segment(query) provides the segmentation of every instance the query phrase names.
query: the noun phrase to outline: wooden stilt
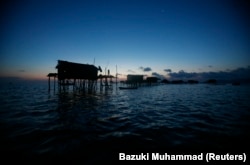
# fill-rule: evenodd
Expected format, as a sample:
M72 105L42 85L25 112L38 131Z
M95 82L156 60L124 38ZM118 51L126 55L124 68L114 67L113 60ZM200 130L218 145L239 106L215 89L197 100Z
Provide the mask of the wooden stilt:
M50 73L47 75L48 79L48 90L49 92L51 88L50 85L50 77L54 77L54 91L55 89L55 78L57 77L57 73Z
M55 90L55 75L54 77L54 92Z
M48 82L48 91L50 91L50 77L49 75Z

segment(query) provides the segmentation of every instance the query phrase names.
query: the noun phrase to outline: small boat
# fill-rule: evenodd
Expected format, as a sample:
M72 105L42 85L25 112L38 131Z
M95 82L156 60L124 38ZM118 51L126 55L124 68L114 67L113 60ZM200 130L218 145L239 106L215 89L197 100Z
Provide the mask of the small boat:
M139 87L119 87L120 90L127 89L137 89Z

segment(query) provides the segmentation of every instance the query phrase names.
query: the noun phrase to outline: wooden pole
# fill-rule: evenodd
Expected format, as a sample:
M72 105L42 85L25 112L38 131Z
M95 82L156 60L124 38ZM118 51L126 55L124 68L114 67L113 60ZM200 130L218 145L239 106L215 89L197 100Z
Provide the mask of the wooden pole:
M116 87L117 85L117 75L118 77L117 70L117 64L116 67Z
M48 82L48 88L49 86L48 90L50 91L50 77L49 75Z
M54 92L55 90L55 75L54 77Z

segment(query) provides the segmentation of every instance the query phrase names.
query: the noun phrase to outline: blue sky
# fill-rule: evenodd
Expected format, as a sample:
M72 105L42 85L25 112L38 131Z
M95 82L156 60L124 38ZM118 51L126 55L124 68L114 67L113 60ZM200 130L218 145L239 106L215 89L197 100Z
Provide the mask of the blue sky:
M0 69L0 76L31 78L45 78L49 72L56 72L55 67L59 59L73 62L93 64L109 69L114 76L117 67L121 78L128 74L160 75L167 78L175 75L163 70L167 69L173 73L192 73L229 71L250 66L250 59L249 6L246 1L240 0L147 0L91 0L87 1L53 0L25 0L21 1L11 0L2 3L1 8ZM142 68L150 68L145 70Z

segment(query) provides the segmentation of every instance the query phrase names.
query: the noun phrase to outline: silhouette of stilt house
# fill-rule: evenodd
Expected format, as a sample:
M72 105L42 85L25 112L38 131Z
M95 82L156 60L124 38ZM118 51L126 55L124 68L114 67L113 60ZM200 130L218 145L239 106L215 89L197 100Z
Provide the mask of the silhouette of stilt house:
M80 89L78 90L85 90L92 91L96 88L96 84L98 77L98 70L101 71L101 70L100 66L98 69L97 67L93 65L76 63L66 61L58 60L58 63L56 67L57 71L57 74L50 73L48 76L49 78L53 76L58 78L58 83L59 89L64 89L72 85L74 90Z
M47 75L48 79L48 88L49 86L48 90L50 91L50 78L53 77L54 79L54 91L55 89L55 80L57 77L57 73L50 73Z
M136 86L134 87L140 86L143 82L143 75L129 75L131 74L127 75L127 79L126 83L130 86Z
M156 84L158 82L159 78L155 77L147 77L146 80L147 83L150 87L152 84Z
M106 76L106 72L105 70L105 75L99 75L98 77L100 80L100 86L103 87L103 86L107 87L111 86L113 82L112 79L115 78L114 76L110 75L110 71L108 69L108 73ZM109 78L109 83L108 81ZM104 82L103 80L104 78Z

